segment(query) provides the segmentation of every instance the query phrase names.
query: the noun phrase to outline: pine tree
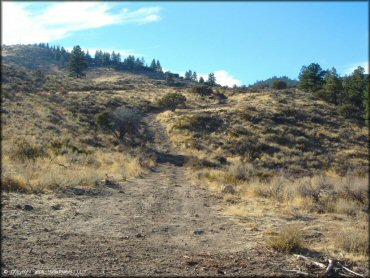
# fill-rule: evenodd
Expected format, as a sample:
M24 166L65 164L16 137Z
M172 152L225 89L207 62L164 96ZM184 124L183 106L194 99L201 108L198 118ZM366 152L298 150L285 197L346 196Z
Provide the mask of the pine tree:
M192 74L193 74L191 70L189 70L185 72L185 77L184 75L185 80L191 80L192 78Z
M322 88L323 82L323 78L326 72L322 70L319 64L315 63L311 63L308 67L304 66L302 68L299 75L299 85L300 89L305 90L303 91L313 92L317 91Z
M123 65L128 69L134 69L135 67L135 57L131 55L128 56L128 57L124 59Z
M197 82L197 76L196 72L193 72L192 77L191 75L191 80Z
M110 64L111 62L110 53L106 52L104 52L102 56L102 66L106 66Z
M101 50L97 50L95 53L94 60L95 60L95 64L98 66L101 66L102 64L102 62L103 54Z
M156 71L157 67L157 65L155 59L153 59L151 63L150 68L154 71Z
M217 85L216 84L216 79L214 73L210 73L208 77L207 83L211 86Z
M117 54L113 51L111 55L111 60L113 65L117 66L121 62L121 58L120 53L117 53Z
M336 69L334 67L331 69L326 71L325 78L324 76L324 81L323 90L325 95L325 99L329 102L333 103L337 105L338 104L342 93L343 93L343 89L342 82L337 73Z
M199 83L202 84L205 82L203 77L201 76L199 79Z
M54 57L58 62L60 60L61 56L61 50L59 46L57 46L54 53Z
M163 72L162 69L161 65L159 61L160 60L157 60L156 65L156 70L157 72L161 72L162 73Z
M143 65L141 59L137 57L135 61L136 68L140 68L144 66Z
M370 101L369 88L369 84L368 82L366 87L365 94L364 104L365 108L365 122L368 127L370 127Z
M87 50L85 55L85 59L88 65L91 65L93 60L90 54L89 55L89 51Z
M87 68L87 64L85 59L85 55L83 51L81 49L79 45L75 46L74 47L71 53L71 57L68 65L68 69L70 74L70 76L74 76L78 78L84 76L83 71Z
M359 108L363 106L363 102L365 97L365 92L367 84L367 81L365 75L365 71L363 67L359 67L349 76L344 78L344 92L342 102L349 103L353 104L354 105Z

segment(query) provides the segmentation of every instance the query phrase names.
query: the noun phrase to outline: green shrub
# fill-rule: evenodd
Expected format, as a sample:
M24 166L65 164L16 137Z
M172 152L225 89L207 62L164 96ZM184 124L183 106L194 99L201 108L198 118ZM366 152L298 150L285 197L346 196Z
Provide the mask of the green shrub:
M179 93L168 93L161 99L158 101L159 106L171 109L172 110L181 105L184 105L186 101L186 97L183 95Z
M121 106L123 107L118 108L111 112L107 111L102 112L97 115L96 120L96 124L104 130L112 132L120 142L128 142L127 139L132 143L136 137L140 135L140 129L143 115L138 109L125 107Z
M208 96L212 94L213 94L213 92L212 88L206 85L197 85L192 88L191 92L197 94L204 96Z
M281 80L275 80L272 85L272 88L275 89L279 90L286 89L287 87L287 83Z

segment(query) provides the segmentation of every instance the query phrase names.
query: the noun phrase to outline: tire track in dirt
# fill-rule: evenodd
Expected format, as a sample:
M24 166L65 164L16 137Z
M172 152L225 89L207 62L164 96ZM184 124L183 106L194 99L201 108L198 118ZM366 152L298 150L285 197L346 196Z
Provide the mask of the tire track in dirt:
M79 196L64 193L40 195L9 193L3 195L3 231L2 255L3 269L16 269L20 270L55 269L80 271L84 275L151 275L184 275L188 276L201 275L262 275L281 274L281 269L287 267L286 257L268 250L255 240L252 232L221 213L221 201L187 180L182 165L185 158L175 153L163 126L155 119L155 115L149 115L146 119L148 127L154 135L153 146L157 152L159 163L152 172L141 178L136 178L120 184L119 188L103 188L100 194L93 195L87 190ZM19 209L19 205L30 204L35 208L30 211ZM63 208L56 210L50 208L54 204L61 204Z

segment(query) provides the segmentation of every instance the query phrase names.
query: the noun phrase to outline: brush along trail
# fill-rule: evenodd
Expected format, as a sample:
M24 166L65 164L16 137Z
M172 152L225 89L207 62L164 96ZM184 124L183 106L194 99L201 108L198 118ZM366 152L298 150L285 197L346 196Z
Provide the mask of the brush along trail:
M145 119L149 129L153 134L153 149L157 152L158 165L147 175L120 183L89 187L68 188L55 193L37 194L3 193L2 267L3 271L35 271L44 270L47 275L59 273L46 271L60 270L59 274L104 276L102 275L148 275L152 276L175 275L193 276L198 275L287 275L282 269L294 269L294 265L289 266L289 261L287 256L269 250L264 242L256 240L254 232L237 223L234 219L222 214L221 200L204 189L190 182L184 167L185 157L175 152L163 126L156 120L154 114L149 114Z

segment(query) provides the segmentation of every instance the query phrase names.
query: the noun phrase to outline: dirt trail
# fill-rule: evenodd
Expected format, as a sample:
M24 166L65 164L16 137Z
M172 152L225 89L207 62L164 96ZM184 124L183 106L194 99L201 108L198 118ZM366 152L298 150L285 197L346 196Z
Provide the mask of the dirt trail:
M130 180L118 186L88 189L72 189L56 194L44 194L40 195L9 193L3 194L2 223L3 231L2 252L3 272L41 270L48 271L57 270L68 271L73 275L160 275L184 275L188 276L201 275L262 275L283 274L282 269L289 269L286 257L270 251L254 239L254 232L238 224L232 218L222 215L220 200L212 196L205 190L187 181L183 165L184 157L175 153L163 127L155 119L154 115L150 115L145 119L154 135L154 145L158 154L158 166L149 174L144 177ZM34 209L26 210L23 205L31 205Z

